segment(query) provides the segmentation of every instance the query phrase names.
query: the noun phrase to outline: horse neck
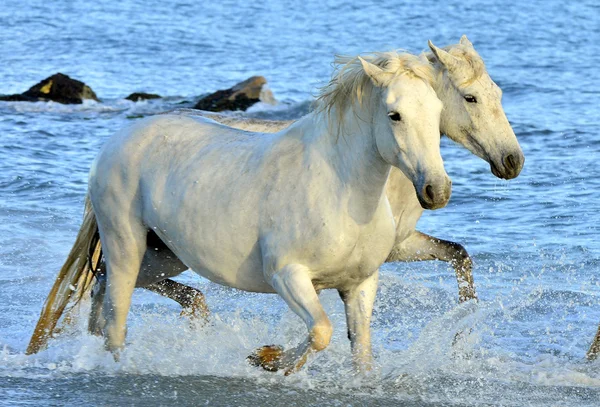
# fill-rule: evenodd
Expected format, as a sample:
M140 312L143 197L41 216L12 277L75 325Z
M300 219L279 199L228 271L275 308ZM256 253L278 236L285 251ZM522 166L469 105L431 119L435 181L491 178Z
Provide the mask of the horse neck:
M372 125L373 119L372 114L355 105L355 111L350 106L343 116L343 121L339 124L337 111L333 108L330 113L320 112L313 113L312 121L313 131L308 132L309 136L307 140L329 163L344 186L352 190L351 195L356 198L358 194L365 197L360 199L368 207L374 208L378 205L385 188L385 184L391 167L381 156L377 148Z

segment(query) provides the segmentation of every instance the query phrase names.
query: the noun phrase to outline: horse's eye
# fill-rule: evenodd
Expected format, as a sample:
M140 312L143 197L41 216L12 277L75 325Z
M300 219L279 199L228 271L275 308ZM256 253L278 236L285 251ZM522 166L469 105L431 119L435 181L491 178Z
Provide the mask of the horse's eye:
M392 121L401 121L401 117L399 113L397 112L390 112L389 111L388 116Z
M464 98L468 103L477 103L477 100L475 96L471 95L465 95Z

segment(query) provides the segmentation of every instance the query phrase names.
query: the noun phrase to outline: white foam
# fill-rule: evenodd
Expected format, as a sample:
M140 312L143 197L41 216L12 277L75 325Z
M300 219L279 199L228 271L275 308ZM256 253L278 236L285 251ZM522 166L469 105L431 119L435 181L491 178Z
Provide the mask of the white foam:
M127 344L118 363L104 350L102 340L85 332L87 305L81 307L80 316L45 350L36 355L28 356L4 348L0 356L2 370L13 375L20 370L23 375L87 372L110 374L156 374L165 376L202 375L233 377L250 377L260 380L281 380L281 375L264 372L247 364L246 357L257 347L269 344L278 344L289 347L298 343L307 333L304 325L277 296L246 294L205 283L201 287L207 294L208 301L215 310L208 325L203 326L178 316L178 308L165 300L158 300L149 308L147 298L139 299L130 316ZM377 323L389 317L381 306L399 292L418 297L422 295L424 287L406 281L400 282L396 276L384 273L381 284L388 289L377 299L379 312L374 323L373 335L377 369L371 378L347 380L353 375L348 341L346 337L343 307L336 292L322 292L321 299L334 324L335 331L331 346L319 355L305 369L285 382L306 388L313 386L340 388L340 381L349 386L367 383L388 386L402 386L422 379L457 378L461 380L486 380L548 386L600 386L600 363L584 363L549 354L527 361L499 347L492 348L485 340L495 333L487 321L499 312L501 302L479 303L471 302L455 306L426 322L413 341L395 337L403 329ZM429 291L433 306L436 297Z

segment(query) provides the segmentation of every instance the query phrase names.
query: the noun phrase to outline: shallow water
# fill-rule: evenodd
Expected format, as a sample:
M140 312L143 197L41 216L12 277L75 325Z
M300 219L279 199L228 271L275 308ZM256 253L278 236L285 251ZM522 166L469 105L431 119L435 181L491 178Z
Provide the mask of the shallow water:
M88 83L102 100L72 107L49 103L0 103L0 405L169 405L474 405L589 406L600 404L600 362L586 363L583 358L600 320L600 249L598 243L600 172L597 160L600 143L600 70L600 7L593 1L570 3L538 0L518 6L509 1L384 4L379 2L341 5L333 2L267 2L262 5L228 2L213 4L125 0L110 6L88 1L12 2L0 10L1 93L18 93L58 70ZM466 32L484 59L491 75L504 90L504 106L527 159L520 178L506 182L493 177L487 164L444 138L442 150L454 190L448 208L424 214L418 229L435 236L463 243L474 259L480 303L458 305L452 269L440 262L384 265L373 325L373 339L378 369L367 379L353 376L351 367L342 306L336 293L322 292L322 300L335 325L333 345L291 378L259 371L247 365L244 358L257 346L273 343L291 346L304 331L302 324L276 296L244 293L221 287L186 272L180 279L204 290L215 318L205 327L190 325L174 303L147 292L136 291L129 324L128 345L119 364L104 352L100 340L86 334L83 321L78 321L39 355L23 355L43 302L79 228L89 166L100 146L112 133L141 116L191 104L198 95L229 86L256 73L266 76L279 104L254 106L246 116L280 119L297 118L308 111L311 97L330 75L332 54L404 48L418 53L430 38L439 46L455 42ZM169 98L136 104L122 99L133 91L156 92ZM463 333L453 347L457 332Z

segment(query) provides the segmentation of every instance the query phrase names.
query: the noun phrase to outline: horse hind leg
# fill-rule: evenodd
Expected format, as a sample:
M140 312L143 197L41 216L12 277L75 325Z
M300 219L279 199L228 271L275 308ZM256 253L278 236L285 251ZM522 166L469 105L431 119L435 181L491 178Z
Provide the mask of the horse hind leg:
M299 370L306 362L310 355L325 349L330 344L333 328L321 305L316 291L310 278L309 270L304 266L297 264L291 264L282 268L273 275L271 282L274 288L296 314L301 317L307 326L309 333L307 338L294 348L286 350L278 346L265 346L256 350L248 359L251 364L262 367L266 370L271 371L284 370L286 376Z
M133 293L146 248L146 242L147 230L135 216L127 216L115 210L110 214L106 215L97 213L98 223L106 265L106 288L102 308L102 315L106 321L103 331L106 346L118 359L118 351L123 348L126 334L126 323Z
M181 315L186 316L192 319L200 318L206 322L208 320L209 312L203 293L198 289L184 285L168 278L176 276L189 269L164 243L153 231L149 231L147 238L147 249L145 253L136 286L144 288L173 300L181 305L182 309Z
M103 315L103 305L106 289L106 274L105 269L96 272L96 281L92 289L91 296L91 307L88 325L88 330L92 335L101 336L106 322ZM102 262L103 269L104 263Z

